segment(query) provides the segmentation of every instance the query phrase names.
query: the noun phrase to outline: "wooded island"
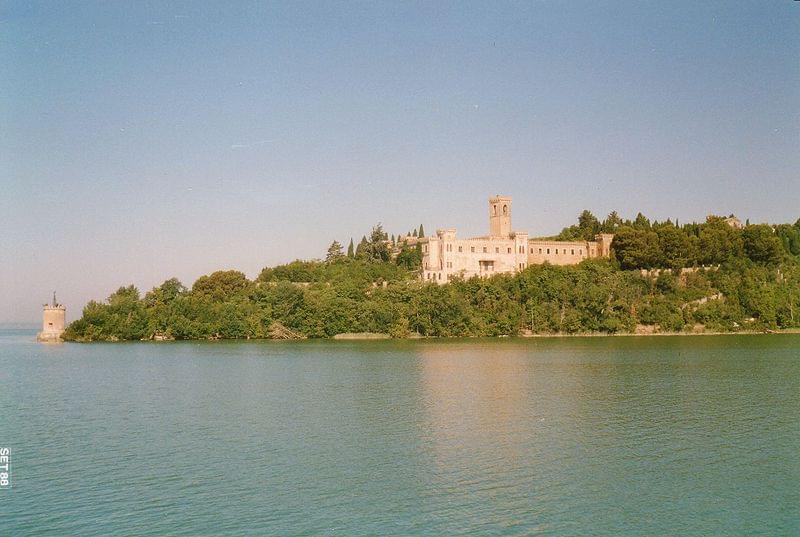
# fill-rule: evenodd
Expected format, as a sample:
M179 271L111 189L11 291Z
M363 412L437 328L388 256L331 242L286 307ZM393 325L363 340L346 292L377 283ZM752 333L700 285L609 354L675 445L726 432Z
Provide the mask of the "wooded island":
M633 220L623 220L614 212L601 222L586 210L575 225L564 229L554 240L589 240L599 233L614 233L611 259L588 259L575 266L531 265L515 274L500 274L487 278L453 279L444 285L420 281L421 248L394 236L390 239L379 224L346 254L337 240L331 245L324 260L298 261L264 269L253 282L239 271L221 271L199 278L189 289L173 278L141 296L135 286L121 287L104 302L89 302L80 318L68 326L63 339L75 341L107 341L153 339L327 338L344 333L382 333L397 337L451 337L547 334L765 331L800 327L800 219L793 224L731 226L728 218L710 217L703 223L652 222L640 214Z

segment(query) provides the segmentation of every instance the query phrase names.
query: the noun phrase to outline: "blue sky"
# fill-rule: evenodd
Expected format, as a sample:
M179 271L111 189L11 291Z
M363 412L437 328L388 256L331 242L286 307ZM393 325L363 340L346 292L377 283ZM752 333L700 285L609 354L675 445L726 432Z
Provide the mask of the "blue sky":
M0 3L0 322L38 320L41 306L55 287L74 320L87 299L103 299L119 285L134 283L143 291L174 275L189 285L201 274L234 267L254 278L264 265L321 256L332 239L359 238L378 220L393 234L423 223L428 230L455 226L464 235L486 232L486 197L498 193L514 196L514 227L538 235L556 233L586 207L601 217L614 209L628 217L640 210L657 219L701 220L709 213L734 213L751 221L794 222L800 215L800 1L762 2L488 2L238 3L100 2Z

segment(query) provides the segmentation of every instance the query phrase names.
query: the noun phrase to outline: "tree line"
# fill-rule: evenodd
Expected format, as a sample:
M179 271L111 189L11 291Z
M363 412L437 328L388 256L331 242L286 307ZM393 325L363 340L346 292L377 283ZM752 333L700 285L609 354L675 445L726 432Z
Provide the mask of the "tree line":
M375 262L392 262L411 271L420 268L422 257L421 247L417 244L410 244L409 237L424 238L424 228L422 224L404 237L392 235L390 239L379 222L372 229L369 236L364 235L356 247L351 237L346 254L342 245L335 239L329 246L324 259L328 264L345 258L352 259L357 259Z
M709 216L704 223L693 223L681 225L668 219L663 222L651 221L640 212L634 220L622 220L614 210L602 223L590 211L582 211L577 224L564 229L555 240L593 240L597 233L613 233L612 252L622 270L663 268L670 269L717 265L732 259L746 258L757 263L777 265L787 258L797 258L800 254L800 218L793 224L784 224L773 226L765 224L751 225L747 222L742 228L731 226L725 217Z

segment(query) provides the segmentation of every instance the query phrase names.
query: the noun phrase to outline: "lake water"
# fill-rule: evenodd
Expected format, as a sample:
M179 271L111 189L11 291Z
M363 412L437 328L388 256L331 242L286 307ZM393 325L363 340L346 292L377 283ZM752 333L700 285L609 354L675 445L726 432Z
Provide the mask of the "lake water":
M452 535L800 535L800 335L346 342L214 342L45 345L34 343L32 331L0 331L0 447L11 448L12 489L0 490L0 535Z

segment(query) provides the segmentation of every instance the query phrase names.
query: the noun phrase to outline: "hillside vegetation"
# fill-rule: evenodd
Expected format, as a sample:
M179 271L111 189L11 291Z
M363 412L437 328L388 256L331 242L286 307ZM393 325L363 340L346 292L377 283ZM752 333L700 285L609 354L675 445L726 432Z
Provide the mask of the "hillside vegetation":
M489 336L522 334L626 333L635 331L758 330L800 327L800 222L776 226L749 225L739 230L714 217L701 224L652 223L641 215L632 221L608 218L602 223L585 211L576 226L564 229L559 239L591 238L601 230L615 233L612 260L588 260L575 266L534 265L515 275L498 275L488 279L457 280L442 286L418 281L419 250L398 245L390 256L396 241L388 240L379 225L346 255L335 241L324 261L299 261L264 269L253 282L239 271L221 271L199 278L190 289L173 278L143 295L133 286L121 287L104 302L89 302L81 318L69 325L64 338L76 341L105 341L151 339L183 339L331 337L340 333L386 332L394 337L423 336ZM640 269L663 269L643 275Z

